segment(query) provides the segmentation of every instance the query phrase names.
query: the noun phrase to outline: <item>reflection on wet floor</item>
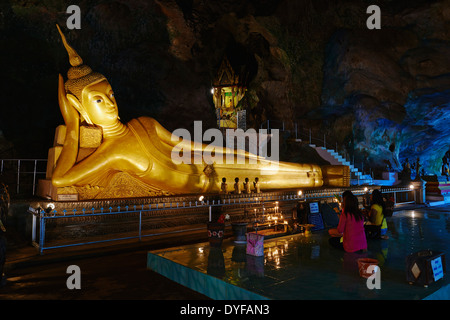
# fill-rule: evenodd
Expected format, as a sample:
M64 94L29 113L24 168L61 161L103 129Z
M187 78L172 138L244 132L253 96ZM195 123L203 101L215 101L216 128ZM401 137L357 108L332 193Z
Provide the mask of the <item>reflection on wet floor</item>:
M205 243L156 251L151 254L164 258L190 269L223 281L263 297L286 300L295 299L423 299L439 289L448 285L449 281L447 276L426 288L422 286L409 284L406 280L405 260L408 255L426 249L444 252L448 257L450 240L450 207L436 207L411 210L398 211L388 219L388 240L368 240L368 252L363 254L345 253L329 246L327 229L307 235L299 234L266 240L264 244L264 257L257 257L246 254L246 245L236 245L230 240L225 240L221 248L214 248ZM359 275L357 260L364 257L373 258L379 260L381 289L368 289L367 280ZM172 267L167 276L172 279L169 273L179 273L178 267ZM195 289L196 285L188 281L185 285ZM223 299L231 298L224 293ZM208 280L202 284L208 286Z

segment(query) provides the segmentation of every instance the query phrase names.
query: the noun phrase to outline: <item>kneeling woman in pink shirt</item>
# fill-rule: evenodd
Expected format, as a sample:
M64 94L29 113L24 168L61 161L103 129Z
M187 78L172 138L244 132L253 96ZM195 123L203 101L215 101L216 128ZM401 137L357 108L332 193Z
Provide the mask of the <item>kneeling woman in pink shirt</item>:
M367 243L364 226L364 218L362 213L358 207L358 200L356 196L351 193L344 198L343 205L343 211L340 216L338 225L336 229L330 229L329 233L332 236L329 241L332 246L345 250L347 252L365 252L367 249Z

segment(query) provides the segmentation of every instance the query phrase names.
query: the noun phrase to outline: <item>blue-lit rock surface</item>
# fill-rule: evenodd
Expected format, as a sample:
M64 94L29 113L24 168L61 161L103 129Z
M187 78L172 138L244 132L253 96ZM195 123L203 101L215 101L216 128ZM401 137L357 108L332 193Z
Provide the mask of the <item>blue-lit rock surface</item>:
M422 165L427 173L441 174L442 158L449 149L450 143L450 90L432 93L412 98L404 105L407 112L407 116L402 126L400 146L399 145L401 160L406 158L415 159L418 155Z
M390 167L397 171L401 171L402 165L407 158L412 165L420 158L421 168L428 174L441 174L442 159L450 146L450 130L448 113L450 106L450 44L448 35L440 26L448 24L449 16L445 10L438 13L436 6L424 11L404 13L388 21L391 25L380 30L340 30L331 38L327 48L322 95L322 107L311 114L316 118L318 111L327 117L324 127L336 131L340 143L346 143L358 167L367 166L381 170ZM425 19L424 15L441 19L433 31L430 23L426 32L417 25ZM347 123L346 132L342 133L342 123ZM401 24L407 21L412 25Z

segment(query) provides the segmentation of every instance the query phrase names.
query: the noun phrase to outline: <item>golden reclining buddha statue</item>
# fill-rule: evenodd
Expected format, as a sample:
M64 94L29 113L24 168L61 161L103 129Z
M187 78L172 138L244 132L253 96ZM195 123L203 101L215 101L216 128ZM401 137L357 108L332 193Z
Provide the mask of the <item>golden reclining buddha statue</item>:
M39 184L38 195L56 200L82 200L123 198L183 194L220 193L223 178L230 182L239 177L241 182L247 178L251 181L259 180L258 190L296 189L305 187L338 186L349 186L349 168L345 166L321 166L314 164L305 164L277 162L276 173L266 174L273 169L273 162L248 152L226 148L215 148L215 156L224 155L231 152L246 159L245 163L197 163L177 163L172 160L172 153L175 147L180 145L178 139L173 140L173 135L153 118L141 117L132 120L125 124L120 121L117 104L110 84L104 76L93 71L67 42L58 25L57 27L68 54L71 67L67 74L68 80L64 82L63 77L59 74L58 99L59 105L65 124L57 127L54 146L49 151L46 180L41 180ZM204 151L207 145L188 141L192 154ZM232 183L228 183L229 192L234 190Z

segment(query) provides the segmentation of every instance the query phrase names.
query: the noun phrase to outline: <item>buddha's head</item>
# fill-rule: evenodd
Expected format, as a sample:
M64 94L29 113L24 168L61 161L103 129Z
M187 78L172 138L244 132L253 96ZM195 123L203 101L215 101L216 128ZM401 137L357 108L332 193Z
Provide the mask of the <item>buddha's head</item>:
M107 126L115 124L119 120L117 104L111 87L108 81L102 74L95 72L88 66L84 64L82 59L76 52L67 42L58 25L56 25L61 36L64 45L69 55L69 61L72 67L69 70L67 74L68 79L65 84L66 95L67 99L80 114L85 121L89 124L93 124L101 126Z

